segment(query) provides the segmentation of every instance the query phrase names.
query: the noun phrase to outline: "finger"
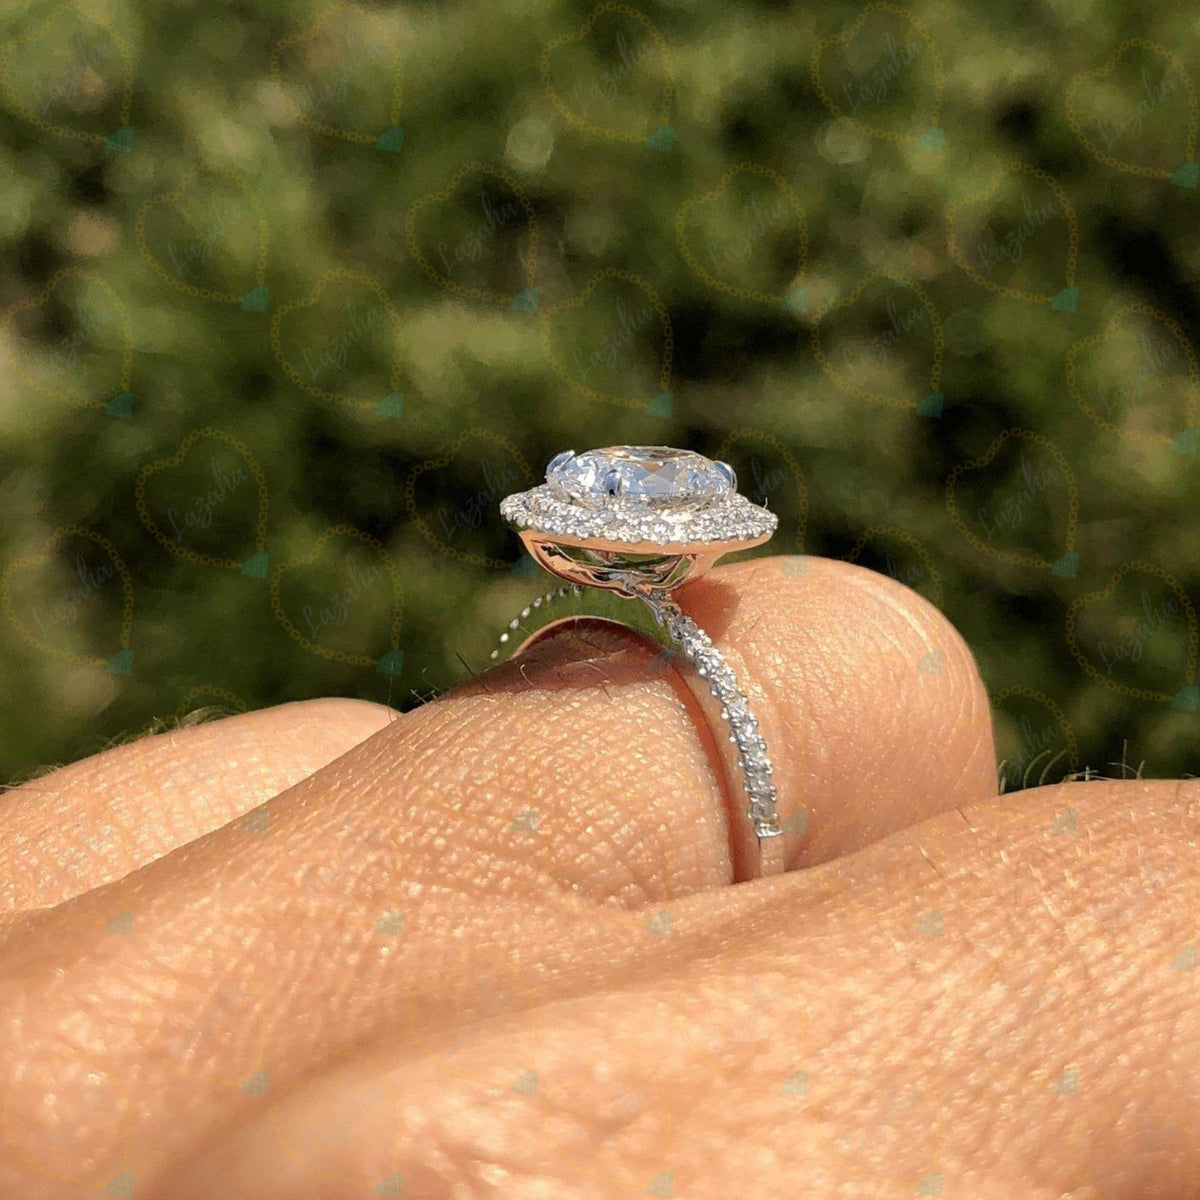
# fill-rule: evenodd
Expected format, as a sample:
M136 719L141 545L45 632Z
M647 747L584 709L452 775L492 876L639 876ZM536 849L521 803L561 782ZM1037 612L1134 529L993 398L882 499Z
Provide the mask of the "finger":
M969 803L996 795L995 761L989 703L972 652L952 624L923 597L889 577L842 562L813 558L752 560L704 579L688 590L684 607L713 638L739 674L757 688L755 702L775 764L781 791L781 811L802 834L789 839L789 864L810 865L855 849L957 803Z
M718 744L725 727L695 701L695 693L637 638L593 631L550 638L504 677L412 714L377 762L375 785L411 794L414 820L442 823L444 802L406 748L450 729L454 750L437 764L459 807L476 832L551 850L550 873L597 895L656 898L727 882L734 877L734 847L747 830L736 779L724 778ZM824 559L784 560L741 564L685 590L683 605L707 629L748 688L773 757L782 813L794 834L785 839L792 866L822 861L928 815L941 804L969 802L995 790L988 705L969 651L947 621L915 593L878 574ZM7 812L27 823L3 897L9 908L51 903L111 879L240 814L388 722L386 709L343 703L337 714L288 706L142 742L81 763L10 794ZM481 826L480 791L491 794L487 815L498 828ZM479 778L479 762L495 764L496 788ZM616 773L624 780L619 790L596 785ZM808 563L802 576L787 569L795 560ZM563 704L563 695L579 696L582 709ZM498 712L490 702L501 693L508 699ZM621 746L621 762L605 762Z
M633 635L569 629L538 643L534 652L506 671L425 710L395 740L394 760L379 765L391 780L405 779L406 745L453 736L456 749L438 763L440 779L458 807L454 813L410 772L413 819L452 830L465 819L470 837L535 852L537 871L590 895L643 903L729 882L737 876L734 849L748 829L738 782L721 771L719 748L728 728L696 701L708 691L690 670L664 671L662 655ZM680 604L711 636L747 691L772 757L789 866L808 865L850 850L949 806L995 795L990 712L972 655L952 626L928 602L889 578L848 564L810 558L802 575L787 569L795 560L767 559L725 568L682 592ZM486 812L469 802L482 786L480 762L499 763ZM537 840L514 838L514 822L520 830L536 824Z
M254 808L342 754L384 726L397 715L383 705L336 699L293 703L146 737L52 772L0 796L0 912L47 906L114 880Z
M45 1004L0 1009L0 1023L29 1060L55 1063L55 1103L69 1107L72 1075L89 1091L136 1078L137 1095L161 1095L152 1112L124 1095L128 1137L148 1169L248 1101L241 1083L264 1072L281 1089L302 1070L396 1025L400 999L409 1023L448 1018L473 1002L467 982L482 954L511 972L514 993L555 975L556 964L584 958L590 968L628 955L628 927L606 916L730 881L730 854L723 797L700 728L677 679L648 669L644 647L600 652L560 638L530 659L402 718L263 806L253 828L236 821L110 886L10 927L6 952L28 995L46 994ZM891 581L853 567L814 560L799 578L770 560L731 568L686 596L753 694L763 728L779 762L779 792L785 816L813 804L817 851L847 846L894 821L987 793L992 782L987 712L969 655L937 612ZM36 1078L20 1078L8 1107L40 1129L56 1115ZM120 1157L121 1131L101 1122L80 1135L100 1172ZM70 1023L87 1054L63 1052L54 1021ZM943 650L941 674L921 674L914 664L933 647ZM194 1120L162 1122L184 1107ZM119 934L110 928L115 913L127 917ZM187 1053L163 1052L182 1041Z
M252 1190L266 1200L304 1192L318 1200L356 1194L470 1194L565 1197L787 1195L893 1197L969 1195L987 1200L1108 1200L1195 1195L1200 1174L1200 1006L1196 1002L1200 784L1129 781L1058 785L942 816L810 872L677 901L670 938L654 935L631 914L609 914L637 949L599 985L581 993L565 975L541 1002L505 1010L441 1043L428 1035L358 1053L239 1125L165 1181L176 1200L205 1200Z

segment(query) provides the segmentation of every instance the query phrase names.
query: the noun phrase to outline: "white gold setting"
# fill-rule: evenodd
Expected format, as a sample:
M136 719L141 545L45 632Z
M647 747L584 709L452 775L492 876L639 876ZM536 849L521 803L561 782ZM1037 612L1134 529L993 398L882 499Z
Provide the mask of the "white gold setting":
M670 597L673 589L708 572L721 555L767 542L777 525L776 515L738 494L733 468L691 452L665 447L619 446L577 454L569 450L552 458L544 485L504 498L500 513L518 532L534 560L567 583L536 598L511 624L491 658L499 659L523 623L564 596L582 596L584 587L602 588L642 602L652 614L657 640L680 651L705 683L727 725L747 803L745 814L760 849L760 875L782 870L782 853L766 850L783 832L777 811L770 756L747 697L736 676L710 638Z

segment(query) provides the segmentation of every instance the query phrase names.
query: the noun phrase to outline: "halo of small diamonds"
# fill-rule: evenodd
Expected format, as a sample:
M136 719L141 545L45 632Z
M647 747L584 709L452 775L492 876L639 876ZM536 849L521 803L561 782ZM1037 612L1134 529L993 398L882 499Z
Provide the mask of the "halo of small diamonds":
M701 508L683 504L678 507L650 507L638 502L614 499L602 508L588 507L555 494L547 484L507 497L500 504L501 515L516 526L547 534L577 538L603 538L621 542L669 545L753 540L775 531L777 516L734 492Z

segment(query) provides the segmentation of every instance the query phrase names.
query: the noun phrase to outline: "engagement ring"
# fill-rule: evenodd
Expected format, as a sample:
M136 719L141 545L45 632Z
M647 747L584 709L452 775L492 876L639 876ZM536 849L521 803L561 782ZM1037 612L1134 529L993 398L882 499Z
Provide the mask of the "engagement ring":
M516 654L547 629L581 617L554 618L567 598L614 596L621 600L619 622L651 635L663 647L680 651L704 682L729 730L730 753L745 796L745 818L758 846L758 875L782 870L782 833L767 746L739 681L709 637L670 597L675 588L708 572L723 555L764 544L776 529L777 516L736 492L736 475L729 465L692 452L665 447L619 446L577 453L568 450L551 459L544 484L506 497L500 504L501 515L517 530L533 560L567 583L536 598L509 625L492 657L496 661ZM631 619L635 611L649 614L652 620ZM602 605L590 604L593 620Z

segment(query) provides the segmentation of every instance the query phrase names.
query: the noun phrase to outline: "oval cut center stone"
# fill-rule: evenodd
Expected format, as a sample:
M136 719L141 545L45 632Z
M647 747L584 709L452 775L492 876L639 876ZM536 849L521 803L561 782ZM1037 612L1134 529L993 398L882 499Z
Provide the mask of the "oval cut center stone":
M708 499L732 491L736 483L734 472L727 464L715 462L697 453L659 446L616 446L580 453L564 452L550 462L546 476L547 482L554 490L579 500L601 500L614 497L666 501Z

